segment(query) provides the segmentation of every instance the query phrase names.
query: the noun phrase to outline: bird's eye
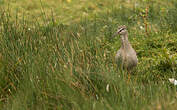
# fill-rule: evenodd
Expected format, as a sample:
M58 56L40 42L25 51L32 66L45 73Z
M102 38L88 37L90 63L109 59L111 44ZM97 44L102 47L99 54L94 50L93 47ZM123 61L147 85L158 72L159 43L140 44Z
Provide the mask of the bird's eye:
M126 28L120 28L119 31L120 32L124 30Z

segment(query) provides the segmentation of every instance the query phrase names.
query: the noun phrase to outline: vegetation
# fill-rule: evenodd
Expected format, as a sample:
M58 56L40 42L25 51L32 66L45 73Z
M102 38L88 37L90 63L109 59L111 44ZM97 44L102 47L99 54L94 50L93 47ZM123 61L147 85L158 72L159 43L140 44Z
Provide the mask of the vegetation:
M168 1L164 0L159 1L153 0L139 0L135 1L127 0L54 0L51 1L47 0L36 1L38 0L26 0L6 1L0 0L0 65L0 108L4 110L51 110L55 109L62 110L142 110L150 109L161 110L175 110L177 107L177 88L173 85L169 83L168 78L177 78L177 0ZM127 72L120 73L116 70L116 66L114 62L114 57L117 50L120 46L120 42L119 37L115 38L111 38L118 25L127 25L129 31L130 41L137 53L139 61L138 67L136 69L129 82L127 82Z

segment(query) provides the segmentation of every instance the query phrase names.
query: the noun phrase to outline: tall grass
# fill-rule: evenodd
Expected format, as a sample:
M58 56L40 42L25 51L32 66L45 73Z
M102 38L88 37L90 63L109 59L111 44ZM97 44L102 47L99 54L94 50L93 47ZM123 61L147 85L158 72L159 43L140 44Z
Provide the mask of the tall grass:
M4 11L0 16L1 29L0 40L0 75L0 108L10 110L24 110L28 109L35 110L61 109L68 110L115 110L119 109L122 110L155 109L169 109L173 110L177 107L176 98L176 87L168 83L168 78L172 77L176 78L177 64L176 59L177 61L177 35L175 29L176 24L175 20L176 6L173 11L169 6L167 14L171 16L164 16L159 11L158 4L154 3L155 6L149 6L150 14L147 21L152 29L148 36L145 36L145 30L138 28L144 24L141 14L142 8L134 9L126 8L126 4L124 8L113 7L111 11L106 13L99 13L90 18L82 17L80 21L69 25L58 23L54 16L46 23L44 19L44 24L41 24L36 21L31 24L24 19L20 21L17 16L15 20L11 20L11 13ZM138 66L129 83L127 81L126 72L120 73L116 71L116 66L114 62L114 56L117 50L120 46L120 42L118 38L112 39L111 36L117 26L125 23L128 27L130 41L137 52L139 62ZM159 16L155 16L158 12Z

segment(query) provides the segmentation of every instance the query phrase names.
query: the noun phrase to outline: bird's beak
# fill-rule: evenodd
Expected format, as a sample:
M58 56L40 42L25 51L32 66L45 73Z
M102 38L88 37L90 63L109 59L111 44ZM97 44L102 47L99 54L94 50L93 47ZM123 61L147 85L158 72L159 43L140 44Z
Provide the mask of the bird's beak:
M111 36L114 37L120 33L120 30L118 30Z
M125 29L126 28L121 28L117 30L118 31L114 33L113 36L114 38L118 33L119 35L121 31Z

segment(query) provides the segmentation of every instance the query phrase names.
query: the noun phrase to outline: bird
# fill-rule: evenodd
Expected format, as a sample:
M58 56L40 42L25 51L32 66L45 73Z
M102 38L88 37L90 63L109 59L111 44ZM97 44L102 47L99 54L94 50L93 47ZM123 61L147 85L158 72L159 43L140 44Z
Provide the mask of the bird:
M133 48L128 39L128 33L127 29L125 25L121 25L123 26L118 26L118 27L117 31L113 34L113 38L114 37L118 35L120 35L121 41L121 46L119 50L117 52L115 56L115 60L117 64L118 70L121 69L121 70L125 70L130 74L134 67L135 68L137 66L138 62L138 60L136 52ZM129 77L130 79L130 76Z

